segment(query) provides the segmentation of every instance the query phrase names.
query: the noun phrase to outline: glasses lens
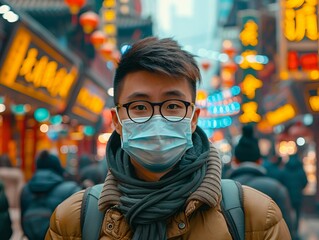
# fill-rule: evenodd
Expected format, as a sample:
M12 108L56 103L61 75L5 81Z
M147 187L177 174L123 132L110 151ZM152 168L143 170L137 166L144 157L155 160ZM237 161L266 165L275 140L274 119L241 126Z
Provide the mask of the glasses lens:
M153 113L153 109L150 103L143 101L137 101L132 103L131 103L128 108L128 113L130 118L135 122L141 123L145 122L151 118Z
M186 116L187 110L185 103L179 100L168 100L170 101L166 101L161 107L161 112L162 114L167 120L172 121L180 121Z

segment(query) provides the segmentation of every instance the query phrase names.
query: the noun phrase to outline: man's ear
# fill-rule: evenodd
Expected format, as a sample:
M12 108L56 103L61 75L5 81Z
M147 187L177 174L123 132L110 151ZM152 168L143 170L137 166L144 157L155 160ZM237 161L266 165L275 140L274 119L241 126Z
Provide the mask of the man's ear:
M117 116L115 108L112 108L111 110L112 118L112 122L117 133L121 136L122 134L122 127Z
M195 108L193 117L191 123L191 127L192 133L194 132L197 126L198 119L200 114L200 110L199 108Z

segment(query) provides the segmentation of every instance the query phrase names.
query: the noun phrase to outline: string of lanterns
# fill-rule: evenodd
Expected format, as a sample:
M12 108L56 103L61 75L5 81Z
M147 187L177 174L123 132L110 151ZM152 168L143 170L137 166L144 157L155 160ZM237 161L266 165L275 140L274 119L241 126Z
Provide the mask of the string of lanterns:
M70 8L70 12L72 15L72 23L74 26L78 22L81 26L85 35L85 43L89 44L90 42L94 47L94 48L106 62L112 62L114 67L116 67L121 56L120 51L117 49L116 42L112 41L111 37L108 37L105 32L104 32L99 29L100 21L100 16L93 11L89 11L82 13L79 17L79 21L77 21L77 16L82 7L86 4L86 0L65 0L65 4Z

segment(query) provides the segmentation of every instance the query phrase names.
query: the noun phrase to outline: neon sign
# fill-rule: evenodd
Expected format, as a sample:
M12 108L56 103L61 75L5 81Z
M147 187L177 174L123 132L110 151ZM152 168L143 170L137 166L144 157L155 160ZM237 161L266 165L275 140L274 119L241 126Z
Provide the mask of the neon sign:
M281 123L289 120L295 117L296 115L296 111L294 107L290 104L286 104L282 106L271 112L268 112L265 116L267 121L273 126L277 125Z
M284 34L286 38L290 41L300 41L306 37L307 38L314 41L318 40L318 26L317 22L318 22L317 10L318 0L286 0L284 3L285 8L284 11Z
M239 115L239 120L241 123L258 122L261 120L261 116L257 113L258 108L258 104L255 102L248 102L243 104L242 105L242 109L243 113L240 117Z
M256 89L260 88L263 86L263 82L262 81L258 79L254 76L250 74L246 75L242 83L242 92L250 99L256 98L255 97L255 95Z
M245 24L243 29L240 34L239 37L243 45L246 46L250 45L253 46L257 46L258 42L258 25L252 20L248 20Z

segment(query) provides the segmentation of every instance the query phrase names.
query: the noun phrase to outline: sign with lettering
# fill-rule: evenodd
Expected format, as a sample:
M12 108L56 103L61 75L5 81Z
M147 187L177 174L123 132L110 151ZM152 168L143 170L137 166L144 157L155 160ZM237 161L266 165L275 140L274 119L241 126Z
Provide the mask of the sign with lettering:
M76 115L91 123L96 123L103 110L106 103L107 98L106 89L102 88L95 80L86 74L81 88L71 109L72 114Z
M0 72L0 85L37 100L46 104L49 108L51 107L58 111L64 111L70 94L78 79L78 66L69 58L64 55L53 46L37 35L30 29L21 24L15 33L7 49L7 53L2 61Z
M263 70L264 66L261 62L257 61L258 57L259 41L259 28L260 20L256 12L252 12L248 11L241 19L242 23L242 29L240 33L240 41L242 46L241 59L239 65L242 70L242 80L240 84L243 96L242 100L243 99L241 107L242 112L238 119L242 123L257 123L261 120L261 116L259 114L259 107L256 98L256 90L262 88L263 84L261 80L257 78L257 71Z
M318 0L285 0L284 7L284 17L283 21L284 25L284 34L286 38L290 41L300 41L307 37L310 40L314 41L318 40L318 17L317 10Z
M311 113L316 114L314 113L318 114L319 112L319 83L317 82L315 83L310 83L305 85L305 101L308 109Z

